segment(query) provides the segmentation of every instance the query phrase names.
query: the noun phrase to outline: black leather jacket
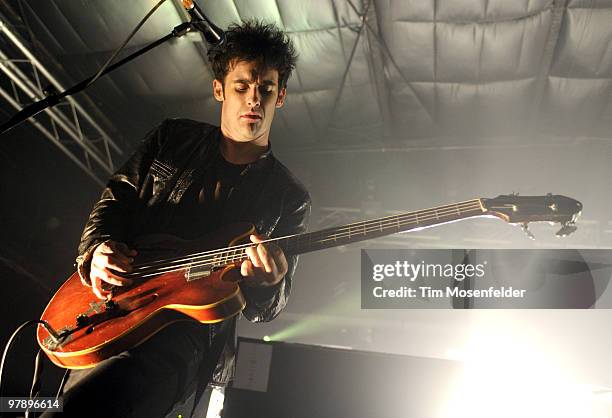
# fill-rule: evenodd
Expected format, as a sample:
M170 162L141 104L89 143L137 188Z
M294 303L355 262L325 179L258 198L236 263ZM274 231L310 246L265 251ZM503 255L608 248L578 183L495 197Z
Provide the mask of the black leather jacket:
M214 161L219 149L220 129L208 124L185 119L168 119L148 134L138 149L110 179L99 200L95 205L85 226L78 249L77 268L84 284L90 285L88 275L92 253L97 245L108 239L129 243L134 236L154 232L160 232L171 217L173 210L181 201L182 196L192 183L201 177ZM246 220L255 225L259 233L273 237L305 232L311 204L310 197L304 186L273 156L270 149L256 161L248 165L240 180L229 193L225 211L218 225ZM241 287L247 303L242 313L251 322L264 322L274 319L284 307L290 294L291 280L297 264L297 256L287 256L289 268L283 280L277 285L264 288ZM234 366L236 317L211 326L211 340L218 334L227 339L213 378L213 383L226 384L233 378Z

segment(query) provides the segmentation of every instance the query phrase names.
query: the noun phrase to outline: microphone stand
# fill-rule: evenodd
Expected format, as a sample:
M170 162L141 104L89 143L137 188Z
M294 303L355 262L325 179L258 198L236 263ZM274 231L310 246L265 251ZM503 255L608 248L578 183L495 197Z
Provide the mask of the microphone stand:
M96 76L94 75L78 83L62 92L49 94L46 98L28 105L14 115L7 121L0 126L0 136L29 118L36 115L48 108L56 105L65 97L79 92L85 89L90 81ZM177 26L167 35L157 40L113 64L108 66L100 75L100 77L118 68L141 55L173 38L178 38L184 35L189 31L195 28L192 21L187 21Z

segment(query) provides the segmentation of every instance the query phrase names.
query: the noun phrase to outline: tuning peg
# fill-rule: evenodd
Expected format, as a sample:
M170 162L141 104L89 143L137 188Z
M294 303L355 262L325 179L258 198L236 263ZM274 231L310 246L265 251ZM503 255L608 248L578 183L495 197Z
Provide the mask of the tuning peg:
M577 227L572 223L565 223L559 231L557 231L555 235L558 237L564 237L569 235L577 230Z
M528 223L522 223L521 226L522 229L527 235L530 239L535 240L535 236L528 228Z

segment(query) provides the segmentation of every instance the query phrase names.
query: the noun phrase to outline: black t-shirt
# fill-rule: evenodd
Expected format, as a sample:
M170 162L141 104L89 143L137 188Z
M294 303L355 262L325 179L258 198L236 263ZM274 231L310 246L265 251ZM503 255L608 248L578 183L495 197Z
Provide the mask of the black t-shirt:
M242 174L245 170L246 164L237 165L227 161L218 152L211 167L200 179L196 179L185 192L181 199L179 206L175 209L167 231L182 238L193 239L217 229L222 225L219 224L229 196L235 185L239 183Z

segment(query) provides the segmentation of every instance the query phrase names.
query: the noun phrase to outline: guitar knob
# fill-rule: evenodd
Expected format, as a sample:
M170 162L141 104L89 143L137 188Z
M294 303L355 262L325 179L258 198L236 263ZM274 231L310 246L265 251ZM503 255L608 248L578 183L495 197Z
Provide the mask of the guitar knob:
M111 299L107 299L106 301L105 299L104 305L106 310L109 311L115 310L117 308L117 304Z
M76 318L76 322L78 327L82 327L83 326L88 325L90 320L88 316L84 314L79 314Z

